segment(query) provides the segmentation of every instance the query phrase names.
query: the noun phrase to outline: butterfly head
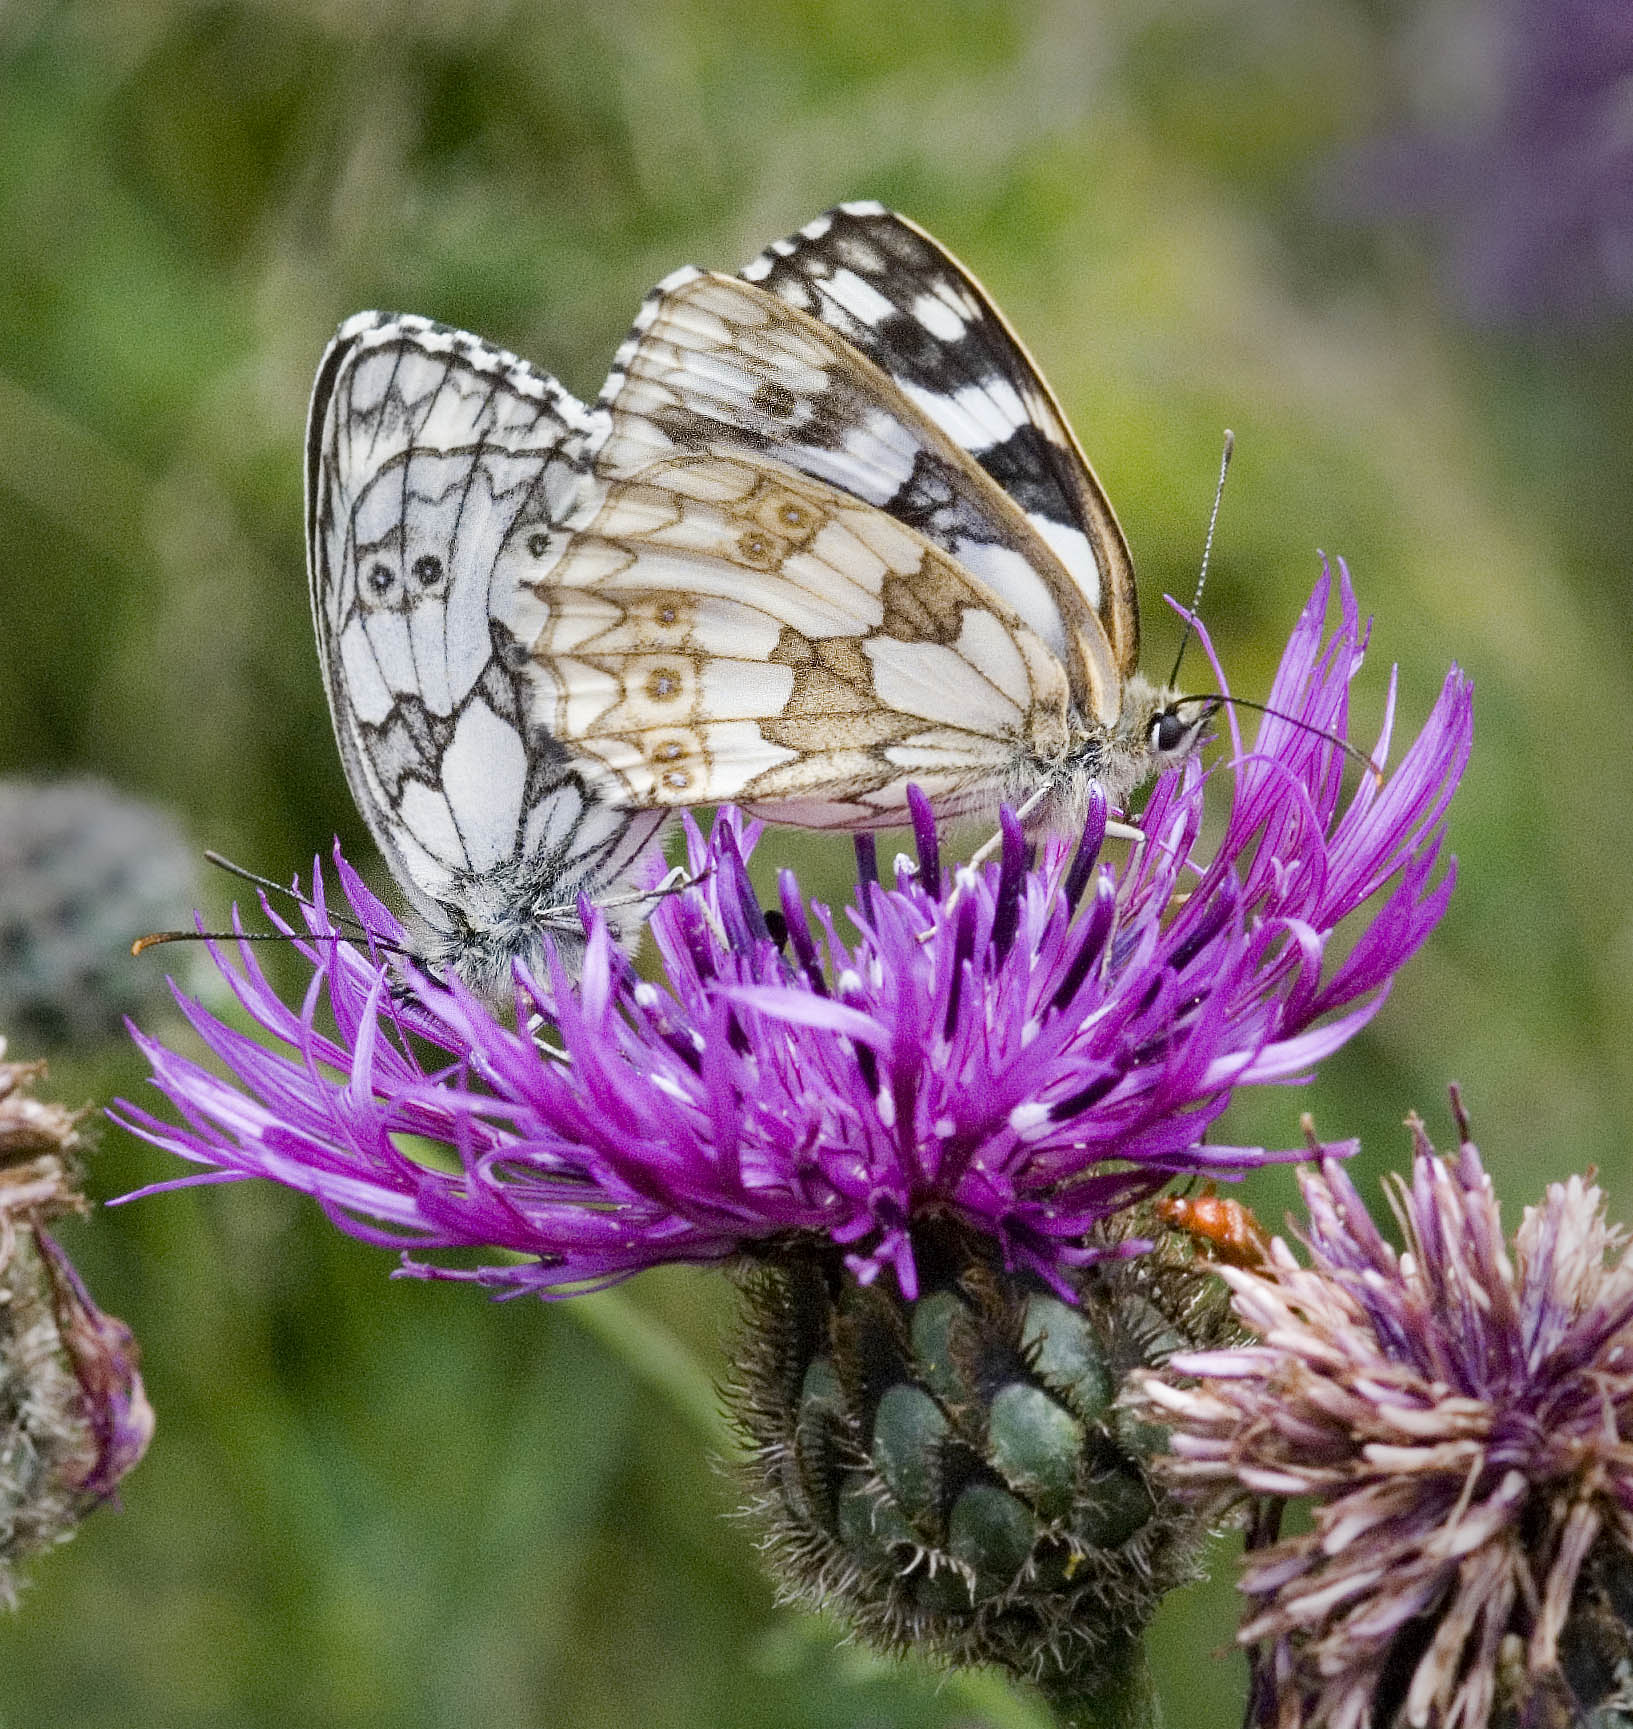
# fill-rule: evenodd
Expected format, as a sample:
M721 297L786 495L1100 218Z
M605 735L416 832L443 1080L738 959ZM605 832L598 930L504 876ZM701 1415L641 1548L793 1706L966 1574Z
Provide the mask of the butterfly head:
M1119 720L1106 741L1104 767L1096 777L1114 803L1122 804L1130 793L1152 778L1184 762L1195 752L1205 729L1219 705L1217 699L1185 696L1170 686L1157 686L1136 672L1125 684Z
M512 872L499 872L461 884L440 909L444 919L430 926L421 940L422 959L435 973L452 973L491 1009L502 1012L515 1000L517 964L541 984L550 981L552 955L561 961L569 979L576 979L582 970L587 938L578 906L552 897L547 886L530 895ZM615 942L627 952L635 945L646 909L637 897L618 897L603 913Z
M1079 723L1077 735L1063 757L1048 762L1031 758L1013 780L1007 792L1024 814L1037 810L1041 825L1052 832L1069 833L1081 828L1093 789L1097 787L1112 807L1122 809L1137 789L1156 776L1184 762L1196 751L1206 726L1220 704L1216 697L1186 697L1170 686L1158 686L1136 673L1126 682L1118 721L1110 727Z

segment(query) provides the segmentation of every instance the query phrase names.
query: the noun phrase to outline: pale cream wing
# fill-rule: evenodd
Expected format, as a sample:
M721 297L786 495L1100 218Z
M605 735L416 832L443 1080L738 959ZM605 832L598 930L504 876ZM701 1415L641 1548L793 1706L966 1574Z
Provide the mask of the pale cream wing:
M655 848L661 816L619 808L586 785L569 748L530 724L525 668L504 622L510 599L498 567L508 548L535 535L594 488L585 449L598 424L555 380L477 337L408 315L362 313L343 324L320 364L309 417L307 465L309 584L319 657L343 763L354 797L395 877L425 921L455 957L476 931L576 931L578 895L617 897ZM509 987L503 952L488 983L502 995Z
M923 535L831 486L746 450L652 454L628 479L609 480L552 535L520 535L501 557L501 574L516 596L509 628L529 647L535 724L568 746L604 796L625 807L685 806L730 800L780 820L813 827L870 828L901 820L907 784L918 783L946 814L989 806L1001 788L1057 759L1067 746L1070 691L1062 663L1015 612Z
M742 279L688 270L672 275L649 296L604 388L599 411L608 421L595 466L610 479L637 479L651 462L677 452L717 449L726 443L780 462L884 512L945 552L1000 599L1062 663L1080 714L1106 728L1115 724L1121 709L1124 669L1091 596L1026 513L957 441L873 361L817 318Z

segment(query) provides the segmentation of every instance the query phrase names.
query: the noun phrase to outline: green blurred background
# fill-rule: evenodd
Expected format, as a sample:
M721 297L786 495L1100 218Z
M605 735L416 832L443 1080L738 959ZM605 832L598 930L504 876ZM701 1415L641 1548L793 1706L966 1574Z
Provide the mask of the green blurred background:
M1449 1137L1444 1084L1459 1079L1512 1216L1551 1179L1594 1163L1627 1211L1633 969L1626 766L1633 754L1629 319L1607 303L1575 319L1473 320L1447 266L1448 221L1357 221L1340 207L1354 151L1430 112L1454 130L1492 100L1490 38L1477 7L1332 0L928 0L906 9L853 0L606 0L599 4L39 4L0 4L0 774L97 774L176 811L193 841L285 878L334 835L369 856L334 750L310 636L302 560L300 442L309 379L335 322L366 305L416 310L482 331L593 393L644 290L685 260L730 268L841 197L879 197L912 215L973 265L1041 358L1117 505L1140 567L1151 666L1164 671L1178 632L1159 596L1191 590L1223 426L1239 436L1205 612L1239 691L1260 694L1324 549L1346 556L1377 626L1361 713L1376 720L1389 663L1400 661L1402 725L1415 730L1454 656L1477 681L1477 750L1450 827L1462 874L1452 912L1375 1024L1307 1088L1239 1100L1223 1132L1286 1146L1309 1108L1326 1134L1363 1136L1362 1184L1404 1159L1409 1107ZM730 1290L717 1273L665 1271L588 1304L493 1306L466 1288L387 1282L391 1257L337 1236L310 1205L249 1186L157 1198L64 1231L100 1298L139 1332L160 1429L124 1503L41 1563L20 1611L0 1624L0 1723L22 1725L848 1726L1036 1723L1027 1702L872 1662L819 1622L775 1606L720 1470L700 1378L724 1371ZM1171 1599L1154 1641L1171 1722L1226 1725L1240 1714L1227 1556L1216 1583ZM147 1091L131 1051L56 1051L52 1087L75 1104ZM100 1197L170 1173L160 1154L105 1131L90 1182ZM836 889L845 855L786 834L767 845ZM1279 1221L1293 1185L1277 1171L1251 1197Z

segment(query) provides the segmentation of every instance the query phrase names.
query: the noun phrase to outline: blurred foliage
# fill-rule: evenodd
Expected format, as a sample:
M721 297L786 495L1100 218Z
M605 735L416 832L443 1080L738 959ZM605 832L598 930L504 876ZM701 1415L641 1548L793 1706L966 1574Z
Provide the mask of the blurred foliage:
M1437 293L1432 234L1340 223L1324 193L1335 162L1424 99L1423 31L1403 50L1388 9L1341 0L933 0L899 9L846 0L605 0L599 4L9 0L0 31L0 773L96 773L178 812L195 840L284 876L339 834L361 858L368 846L342 779L316 671L302 574L300 434L314 361L339 318L368 304L416 310L481 330L592 392L643 291L684 260L731 267L840 197L878 196L913 215L973 264L1042 359L1116 502L1141 567L1151 665L1163 670L1178 633L1159 596L1191 591L1222 426L1239 437L1205 612L1237 689L1260 693L1324 549L1347 557L1378 626L1363 712L1380 717L1389 663L1401 663L1400 726L1415 728L1454 655L1478 683L1477 751L1451 825L1462 876L1451 914L1371 1029L1306 1089L1241 1100L1222 1132L1286 1146L1309 1108L1326 1134L1364 1136L1363 1186L1407 1155L1401 1115L1415 1105L1445 1130L1444 1083L1459 1078L1512 1217L1551 1179L1595 1163L1627 1212L1633 1049L1630 799L1633 675L1624 568L1633 515L1624 454L1633 438L1628 323L1472 331ZM65 1232L100 1297L143 1338L159 1438L113 1514L43 1564L20 1613L0 1627L0 1723L235 1725L843 1726L1035 1723L1025 1701L882 1666L773 1605L687 1398L671 1397L662 1330L719 1376L730 1289L717 1274L677 1271L641 1279L605 1308L488 1305L466 1288L386 1283L389 1258L340 1237L293 1196L239 1187L154 1199ZM1239 1715L1228 1563L1214 1585L1173 1599L1157 1630L1158 1675L1173 1722L1223 1725ZM59 1059L57 1093L73 1103L143 1088L133 1052ZM108 1133L92 1181L103 1195L169 1173L157 1155ZM845 852L782 834L765 852L840 894ZM1278 1221L1292 1181L1273 1172L1251 1194Z

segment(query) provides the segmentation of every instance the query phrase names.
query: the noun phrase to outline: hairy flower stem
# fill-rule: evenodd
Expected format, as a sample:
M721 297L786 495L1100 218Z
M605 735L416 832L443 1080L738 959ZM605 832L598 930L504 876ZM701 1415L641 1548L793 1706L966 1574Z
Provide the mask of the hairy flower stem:
M1045 1686L1042 1690L1063 1729L1163 1729L1164 1718L1142 1639L1129 1639L1107 1649L1105 1673L1097 1688L1057 1694Z

